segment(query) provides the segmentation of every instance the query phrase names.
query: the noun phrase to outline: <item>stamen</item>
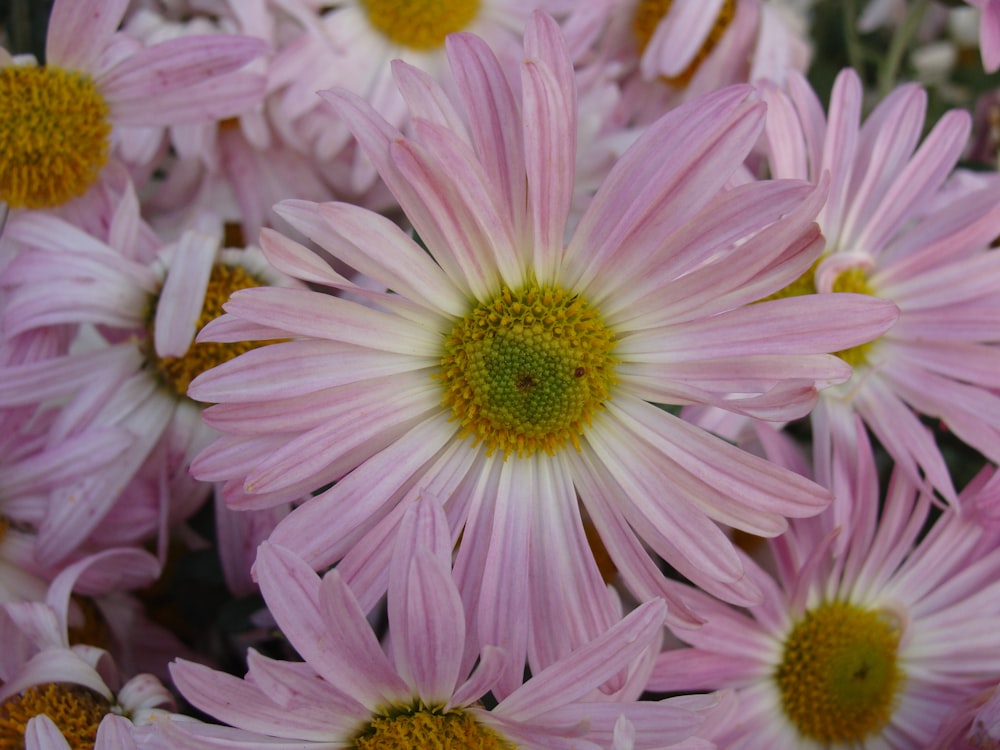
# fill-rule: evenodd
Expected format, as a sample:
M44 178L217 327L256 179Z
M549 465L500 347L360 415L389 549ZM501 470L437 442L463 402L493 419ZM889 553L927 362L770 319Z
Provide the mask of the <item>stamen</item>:
M23 748L25 731L28 721L35 716L45 714L55 723L74 750L94 750L97 730L101 721L111 710L110 704L101 696L81 686L65 684L48 683L26 689L22 694L11 697L0 705L0 748Z
M672 86L683 87L689 83L698 69L719 43L735 16L736 0L725 0L704 42L685 69L675 76L664 76L663 80ZM668 14L673 0L639 0L632 21L632 30L638 44L639 54L643 53L651 40L660 22Z
M402 711L375 717L355 739L352 747L358 750L413 750L417 748L431 748L473 750L516 750L516 746L489 728L477 722L473 716L465 711L455 710L444 713L418 704Z
M372 26L394 43L417 51L428 51L442 47L448 34L464 30L477 18L480 8L480 0L361 0L360 4Z

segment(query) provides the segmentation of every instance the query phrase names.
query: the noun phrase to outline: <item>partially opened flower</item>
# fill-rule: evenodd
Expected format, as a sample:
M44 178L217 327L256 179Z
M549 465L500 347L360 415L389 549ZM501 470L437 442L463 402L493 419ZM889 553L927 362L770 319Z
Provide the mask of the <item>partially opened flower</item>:
M833 528L831 513L796 521L783 537L768 542L776 577L748 562L748 571L769 594L764 603L741 612L689 587L685 595L690 606L706 619L702 628L674 632L692 646L663 652L650 683L651 690L687 691L734 688L737 709L710 734L719 746L733 750L799 750L841 748L909 750L928 747L941 722L970 697L996 684L1000 674L1000 537L972 515L964 516L951 507L931 523L931 499L898 466L888 487L881 515L875 459L858 417L854 417L860 449L850 470L838 475L834 490L858 511L844 526ZM968 508L1000 502L1000 476L990 467L968 485L961 496ZM844 551L838 555L832 543L838 535L845 538Z
M898 322L876 341L838 353L855 368L850 381L824 391L813 416L818 476L826 481L832 454L841 443L846 456L855 452L851 413L859 413L880 442L916 482L923 476L948 500L956 499L952 481L932 432L920 421L920 414L941 420L946 428L993 461L1000 461L1000 367L996 322L1000 317L1000 255L989 246L1000 233L1000 181L984 174L981 187L951 196L945 184L967 142L971 120L967 112L954 110L945 114L917 147L924 128L926 93L913 84L899 87L861 125L862 87L858 74L848 68L836 80L827 117L805 79L793 75L787 95L771 86L764 90L769 106L767 137L771 172L779 177L820 179L827 172L832 179L829 197L818 218L827 244L819 263L782 295L851 291L893 300L901 310Z
M86 193L111 156L116 126L137 126L187 122L229 116L253 104L263 95L263 78L235 73L267 48L261 40L235 36L205 35L146 47L116 32L129 0L103 0L91 3L74 0L56 0L49 20L44 67L29 61L12 59L8 52L0 49L0 200L15 208L52 208Z
M256 564L263 596L280 629L305 662L275 661L250 650L245 680L180 660L172 667L173 678L184 696L195 706L234 728L164 718L152 724L165 746L178 750L198 748L333 747L368 749L463 748L546 750L575 747L584 750L611 747L618 719L625 716L634 731L634 748L665 748L692 738L715 699L711 696L679 701L608 701L595 689L618 671L638 669L642 681L660 638L665 612L663 601L650 601L557 664L538 673L488 711L479 701L495 687L507 654L487 646L471 676L462 666L466 633L462 602L451 573L451 538L442 508L436 500L424 498L406 513L392 563L392 583L388 594L389 646L384 652L356 599L335 568L321 579L292 551L264 542Z
M499 644L540 670L610 626L617 614L585 538L582 516L588 514L612 558L640 601L670 593L643 542L698 584L734 602L760 598L716 520L770 537L785 529L784 516L814 514L829 500L826 491L682 422L654 404L704 402L771 418L803 413L815 403L815 385L847 378L848 365L825 353L880 333L896 316L892 304L859 295L824 295L746 305L788 283L812 264L822 242L811 219L824 194L795 182L771 182L721 190L760 134L764 112L746 87L728 89L679 108L651 127L615 165L566 243L564 236L573 190L575 108L572 70L555 22L537 13L527 30L521 108L492 53L472 34L449 37L449 53L462 95L461 110L423 74L403 63L396 66L400 86L416 114L414 138L405 138L358 98L342 90L328 93L410 218L427 250L385 218L351 205L287 202L277 209L294 227L392 293L351 289L371 306L308 290L255 289L236 292L200 339L275 336L297 339L260 348L197 377L188 392L212 405L203 417L226 435L199 456L192 468L197 477L227 481L226 498L236 507L265 507L337 483L298 507L276 527L270 541L296 550L317 570L341 559L339 570L370 608L385 589L390 541L404 511L424 488L443 496L458 549L457 573L478 644ZM262 247L273 264L291 276L336 289L351 287L314 253L274 232L263 230ZM503 684L513 690L522 672L516 666Z
M70 596L77 588L97 593L149 584L158 575L159 565L154 557L139 549L114 549L85 558L68 567L52 581L45 602L5 603L0 618L0 639L3 643L0 668L0 747L33 750L77 750L82 747L97 750L134 750L133 723L145 722L152 712L173 709L173 697L152 675L142 674L123 681L107 652L89 645L70 645Z

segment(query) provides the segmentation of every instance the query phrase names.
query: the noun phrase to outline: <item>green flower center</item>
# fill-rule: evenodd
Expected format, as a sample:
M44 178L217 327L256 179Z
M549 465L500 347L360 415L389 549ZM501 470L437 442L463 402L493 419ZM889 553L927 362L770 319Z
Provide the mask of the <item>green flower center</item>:
M178 396L185 396L190 383L196 376L245 352L271 342L262 341L252 342L194 342L184 355L179 357L158 357L153 346L153 329L155 321L155 304L147 322L147 360L166 387ZM224 312L222 306L232 293L240 289L262 286L262 282L239 266L217 263L211 273L204 300L201 314L197 322L198 331Z
M351 747L357 750L413 750L420 748L447 750L516 750L516 746L490 729L477 722L471 714L460 710L441 712L418 705L401 713L375 717L354 740Z
M84 194L95 181L108 159L111 128L108 106L92 79L84 73L49 67L11 65L0 68L0 199L13 208L53 208Z
M865 270L860 267L851 267L840 273L834 281L831 288L831 292L844 292L877 296L868 283ZM772 300L818 293L815 281L815 276L818 266L828 256L822 255L812 265L801 277L784 288L759 301ZM875 340L833 353L853 367L857 367L866 363L870 351Z
M787 717L803 735L820 742L855 743L881 731L890 722L904 675L898 664L898 649L901 632L898 623L884 612L867 610L845 602L826 602L807 613L786 638L782 660L774 675L781 695L783 709Z
M685 69L675 76L662 78L667 84L680 87L688 84L701 65L719 43L735 16L736 0L725 0L702 46ZM632 19L632 31L638 45L640 55L644 52L652 38L659 23L668 14L673 0L639 0Z
M442 47L448 34L466 29L479 16L480 0L361 0L360 4L372 26L394 43L414 50L427 51Z
M616 380L612 352L616 339L597 313L582 297L555 286L542 286L532 283L516 291L505 288L492 300L477 307L458 322L446 338L439 376L444 386L444 403L461 424L461 436L473 435L477 443L483 441L489 454L498 449L506 455L530 456L540 449L551 455L569 443L579 449L579 437L594 414L609 399Z
M32 687L0 704L0 748L23 748L26 725L31 718L45 714L55 723L74 750L94 750L97 730L101 721L111 710L110 704L101 696L83 687L75 685L49 683Z

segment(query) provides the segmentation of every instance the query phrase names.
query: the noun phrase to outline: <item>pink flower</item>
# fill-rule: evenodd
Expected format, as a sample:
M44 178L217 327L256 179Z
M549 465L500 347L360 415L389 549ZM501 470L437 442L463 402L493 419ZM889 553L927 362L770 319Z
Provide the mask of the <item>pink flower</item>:
M769 594L764 603L741 612L689 587L684 595L689 606L706 620L700 628L673 632L692 646L662 653L649 688L668 692L735 688L737 707L710 737L722 747L737 750L765 747L781 750L843 747L908 749L927 747L938 726L964 699L996 683L1000 673L1000 537L973 517L948 509L930 526L931 497L911 483L906 471L897 468L886 491L883 511L879 514L879 489L874 457L859 418L854 417L860 451L832 484L835 494L858 513L844 525L835 528L832 513L796 521L784 536L769 542L767 561L777 571L773 577L747 559L748 574ZM969 505L1000 502L1000 476L991 467L969 484L961 498ZM836 537L842 537L843 553L833 550Z
M67 750L86 746L101 750L134 750L133 725L147 721L152 713L173 708L173 696L150 674L141 674L124 682L107 652L89 645L69 645L70 596L74 591L97 594L149 584L160 573L156 559L142 550L117 549L95 554L68 567L52 581L45 602L5 603L0 618L0 640L4 645L0 661L0 743L5 747L23 747L27 750Z
M246 37L211 35L174 40L147 47L116 31L129 0L106 0L84 3L73 0L55 0L49 22L45 66L39 68L31 61L13 60L6 51L0 50L0 173L0 198L13 208L49 208L84 194L97 179L124 127L189 122L229 116L255 103L263 92L264 79L235 72L266 49L264 42Z
M538 673L488 711L478 701L497 685L507 654L489 645L482 650L478 666L470 675L463 665L463 647L468 645L461 597L451 575L451 538L443 509L435 499L423 499L405 513L394 555L388 600L389 642L386 651L378 642L356 598L336 568L320 579L299 556L280 546L263 543L256 563L262 594L283 633L305 662L274 661L251 650L248 655L249 673L244 680L181 660L171 669L177 686L192 704L233 728L166 719L153 724L166 748L266 747L282 740L300 747L515 747L533 749L611 747L618 719L624 716L635 733L634 748L668 747L692 737L715 698L656 702L601 700L598 686L622 670L644 682L651 649L657 647L666 609L661 601L648 602L567 657Z
M920 414L941 420L944 427L995 462L1000 460L1000 377L995 320L1000 319L1000 255L988 248L1000 231L1000 180L985 177L983 187L960 191L954 199L944 184L966 144L971 123L967 112L955 110L944 115L917 149L924 123L926 94L914 85L903 85L880 103L862 126L860 120L862 90L857 74L847 69L837 78L826 119L816 97L802 77L792 77L787 95L770 86L764 89L770 112L766 131L771 171L775 176L818 180L827 171L831 178L830 195L818 219L826 239L826 249L818 265L784 293L853 291L893 300L901 310L898 323L873 343L839 353L856 368L851 380L824 391L812 418L816 441L817 476L828 477L832 452L842 449L847 456L855 452L850 414L857 413L914 482L922 475L948 500L956 499L951 479L932 432L920 422Z
M191 465L201 479L226 482L225 497L235 508L267 507L337 483L298 507L276 527L270 541L296 550L318 570L334 562L370 608L385 589L391 542L402 514L423 490L444 497L454 539L461 536L456 572L478 644L499 644L541 670L608 627L617 615L583 533L583 514L588 515L628 585L640 600L671 595L643 542L697 583L729 600L746 603L760 599L717 521L769 536L785 530L785 517L816 513L829 499L818 487L686 424L654 404L703 402L770 418L804 414L816 400L815 383L839 382L850 370L828 352L879 334L896 317L893 304L858 295L820 296L749 305L799 276L815 259L821 241L811 218L825 194L791 182L760 183L729 191L721 190L760 134L764 112L745 87L729 89L679 108L651 127L614 166L567 243L564 236L573 190L575 111L572 70L555 22L537 13L527 31L521 108L492 53L473 35L450 36L449 51L464 105L461 110L422 73L401 63L395 67L400 87L417 115L414 138L405 138L358 98L342 90L325 94L351 127L425 243L426 251L386 218L347 204L282 203L278 213L326 250L393 293L355 288L310 251L270 230L262 231L262 248L276 268L311 283L358 294L370 307L315 291L251 289L235 293L200 339L293 338L246 354L195 379L189 393L214 405L203 416L224 435ZM508 693L520 678L519 666L503 682Z

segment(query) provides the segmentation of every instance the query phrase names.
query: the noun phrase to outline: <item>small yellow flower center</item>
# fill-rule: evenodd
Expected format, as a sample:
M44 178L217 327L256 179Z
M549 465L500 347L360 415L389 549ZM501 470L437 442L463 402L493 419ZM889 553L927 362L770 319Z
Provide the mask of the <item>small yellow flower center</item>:
M0 68L0 200L7 202L10 207L35 209L56 207L84 194L95 181L108 159L111 127L108 106L92 79L84 73L49 67L11 65Z
M373 27L394 43L419 51L428 51L442 47L448 34L466 29L479 16L480 0L361 0L361 6Z
M711 29L702 45L686 68L675 76L662 78L665 82L671 85L681 87L689 83L700 66L720 42L725 32L735 16L736 0L725 0ZM672 0L639 0L632 21L632 31L637 41L640 55L644 52L652 38L658 25L671 9Z
M155 305L147 324L147 358L166 386L179 396L185 396L190 383L196 376L245 352L268 343L264 341L223 343L215 342L197 342L192 344L184 356L158 358L153 347L153 327L155 319ZM232 293L240 289L260 286L264 284L240 266L217 263L211 273L197 327L199 331L206 325L224 312L222 306Z
M85 688L75 685L49 683L29 688L19 695L10 698L0 705L0 748L12 750L25 747L24 736L27 723L33 717L45 714L55 723L74 750L94 750L97 730L102 718L110 712L111 706L103 697Z
M604 324L597 311L581 297L555 286L542 286L532 283L516 291L505 288L492 300L477 307L458 322L446 338L439 376L444 386L444 404L452 409L453 418L461 422L461 436L473 435L476 443L483 442L489 454L498 449L506 455L530 456L540 449L550 454L570 443L579 449L579 437L594 414L609 399L615 382L614 335Z
M465 711L455 710L444 713L418 705L403 712L375 717L354 740L351 747L357 750L413 750L417 748L444 750L516 750L516 746L489 728L477 722L473 716Z
M865 270L859 267L852 267L840 273L831 286L831 292L844 292L877 296L867 281ZM827 256L823 255L798 279L787 286L760 301L772 300L818 293L815 281L815 274L819 265ZM868 355L875 341L870 341L845 350L833 353L853 367L857 367L866 363Z
M774 675L780 692L784 713L801 734L819 742L855 743L881 731L891 719L904 675L898 664L897 655L901 631L895 619L883 612L867 610L845 602L826 602L807 613L786 638L782 660Z

